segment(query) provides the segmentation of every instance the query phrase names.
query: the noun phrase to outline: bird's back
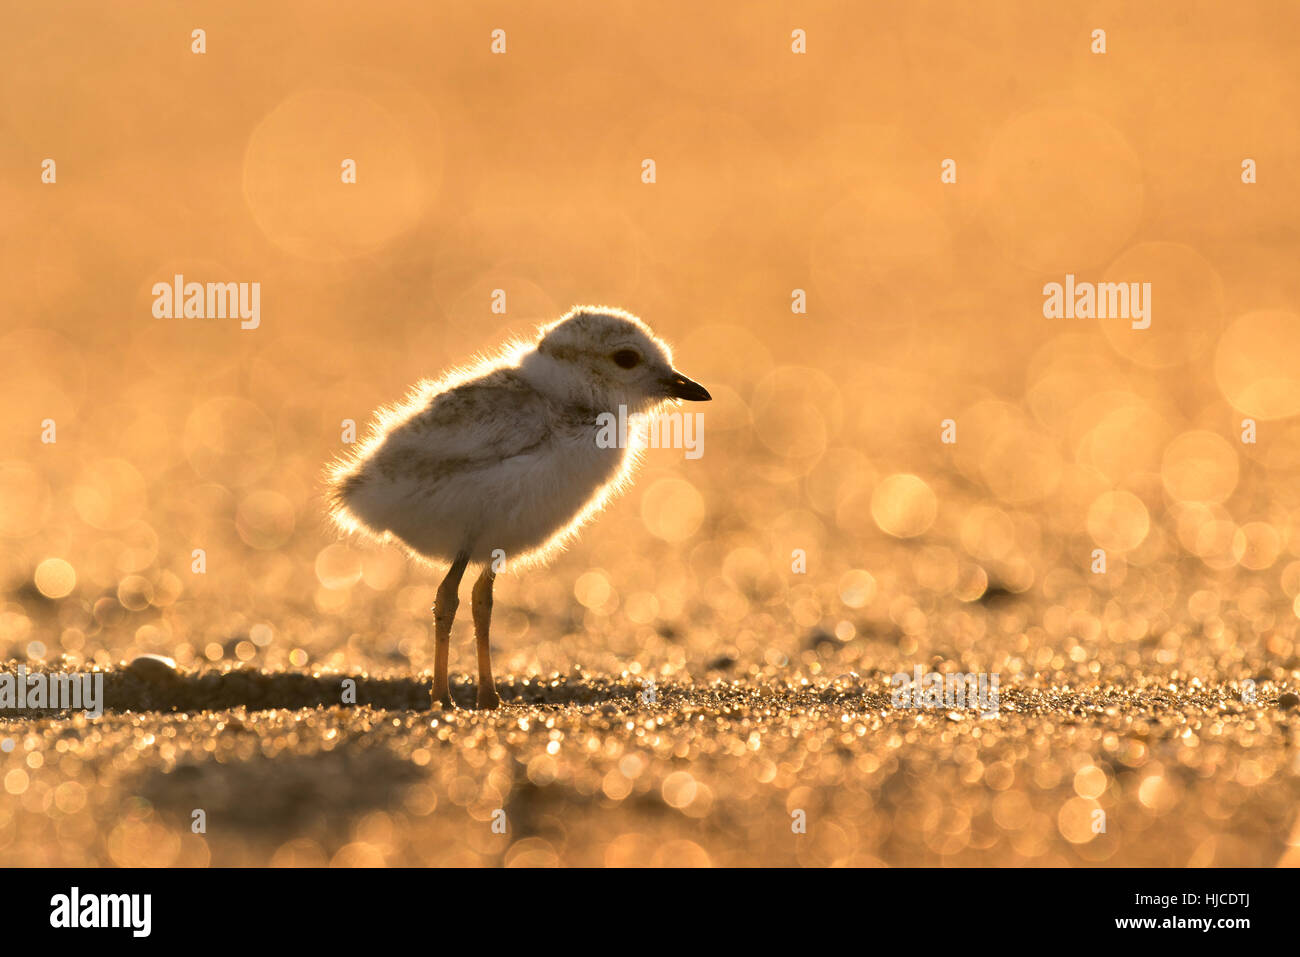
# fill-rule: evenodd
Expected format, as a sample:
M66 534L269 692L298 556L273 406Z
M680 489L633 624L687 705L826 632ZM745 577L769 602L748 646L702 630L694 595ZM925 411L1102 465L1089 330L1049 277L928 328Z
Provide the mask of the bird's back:
M440 391L430 385L417 390L405 404L381 414L378 427L356 456L334 468L330 483L334 515L341 525L380 537L392 535L425 558L446 561L467 550L475 561L484 561L499 547L508 561L531 558L574 529L568 528L620 473L623 452L596 447L596 411L560 406L537 391L515 368L499 368Z

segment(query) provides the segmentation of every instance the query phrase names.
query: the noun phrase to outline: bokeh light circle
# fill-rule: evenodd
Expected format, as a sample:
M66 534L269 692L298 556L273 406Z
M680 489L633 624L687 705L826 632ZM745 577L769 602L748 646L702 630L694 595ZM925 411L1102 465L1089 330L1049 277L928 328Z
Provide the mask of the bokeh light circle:
M1237 453L1223 436L1204 430L1195 430L1182 433L1166 446L1161 465L1161 477L1167 494L1176 502L1223 502L1238 484L1239 464Z
M990 149L982 198L983 218L996 243L1012 261L1032 269L1079 273L1113 256L1134 231L1142 211L1144 194L1141 162L1122 134L1104 119L1073 109L1043 109L1020 114L997 131Z
M35 571L33 581L39 592L47 598L56 599L65 597L71 593L76 585L77 577L74 567L62 558L47 558L38 565Z
M932 489L922 478L913 474L900 473L885 477L876 488L871 498L871 513L879 528L888 534L900 538L911 538L923 534L934 522L937 512L937 499Z
M1087 512L1087 529L1094 542L1105 550L1123 553L1134 549L1144 541L1150 529L1150 518L1147 508L1140 498L1128 491L1118 490L1104 493L1096 498Z
M1215 377L1220 390L1229 403L1246 415L1265 420L1289 417L1300 413L1300 315L1283 311L1259 311L1246 314L1237 319L1221 337L1215 357Z
M684 479L664 478L655 482L646 489L641 501L641 516L646 529L657 538L669 542L681 542L694 535L705 517L706 509L704 499L694 485Z
M276 244L307 259L330 261L346 259L375 249L416 224L427 202L428 189L417 153L401 121L368 97L350 91L306 90L287 97L262 120L250 137L244 159L243 188L248 205L261 230ZM343 161L356 162L356 183L343 182Z

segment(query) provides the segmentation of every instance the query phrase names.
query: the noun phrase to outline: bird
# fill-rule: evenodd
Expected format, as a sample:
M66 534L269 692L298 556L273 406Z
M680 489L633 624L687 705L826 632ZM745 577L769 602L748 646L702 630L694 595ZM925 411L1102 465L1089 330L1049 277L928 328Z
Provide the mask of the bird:
M628 488L640 456L637 443L600 441L602 424L618 415L647 417L679 401L710 401L708 389L674 369L672 349L633 313L609 306L576 306L556 321L539 326L534 341L512 339L488 354L435 378L420 380L399 403L378 409L366 439L325 468L329 514L339 531L399 546L416 561L446 569L433 604L435 641L432 705L453 710L448 671L450 632L458 608L460 583L471 564L481 568L471 592L478 664L477 708L491 710L501 704L491 670L489 636L495 574L504 563L514 570L545 565L613 498Z

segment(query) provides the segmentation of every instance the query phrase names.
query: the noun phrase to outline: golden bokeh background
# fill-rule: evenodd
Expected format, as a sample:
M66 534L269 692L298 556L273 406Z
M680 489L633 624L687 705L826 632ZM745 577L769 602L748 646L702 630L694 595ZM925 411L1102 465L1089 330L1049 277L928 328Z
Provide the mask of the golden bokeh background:
M0 262L0 657L32 667L117 669L142 654L170 655L183 672L407 677L430 669L434 576L389 550L336 541L323 516L319 471L355 424L414 382L584 302L627 307L673 344L679 367L711 389L701 459L653 449L636 484L550 570L502 579L493 631L498 675L542 681L553 710L431 726L427 713L159 712L0 722L15 747L0 756L0 862L26 864L1267 864L1298 860L1296 715L1281 704L1300 681L1300 247L1299 9L1292 3L901 4L747 2L742 6L374 2L361 11L239 1L189 10L158 2L13 8L0 41ZM1008 702L998 726L869 706L890 673L925 669L998 672ZM1152 322L1043 318L1043 286L1069 274L1083 281L1151 282ZM154 318L152 286L180 273L189 281L261 283L261 322ZM187 810L206 801L229 811L206 837L189 832ZM454 631L453 669L470 670L469 622ZM634 703L648 676L664 691L659 712ZM234 811L278 781L268 805L247 821ZM504 805L518 826L504 838L484 823ZM814 822L796 841L788 825L795 808ZM302 782L319 800L274 802ZM1238 682L1250 678L1261 701L1243 707Z

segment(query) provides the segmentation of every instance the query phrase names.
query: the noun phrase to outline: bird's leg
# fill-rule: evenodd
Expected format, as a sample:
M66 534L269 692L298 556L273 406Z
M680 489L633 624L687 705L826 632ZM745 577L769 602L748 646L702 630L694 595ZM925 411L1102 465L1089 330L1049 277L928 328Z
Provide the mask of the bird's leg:
M496 690L491 668L489 641L489 627L493 601L493 586L495 575L489 564L483 570L473 587L472 606L476 637L479 678L478 682L477 705L479 709L491 710L499 706L500 700Z
M438 589L434 608L435 618L435 665L432 701L448 709L455 706L450 694L448 667L450 633L458 605L458 589L468 562L468 555L459 555L453 562L447 574Z

